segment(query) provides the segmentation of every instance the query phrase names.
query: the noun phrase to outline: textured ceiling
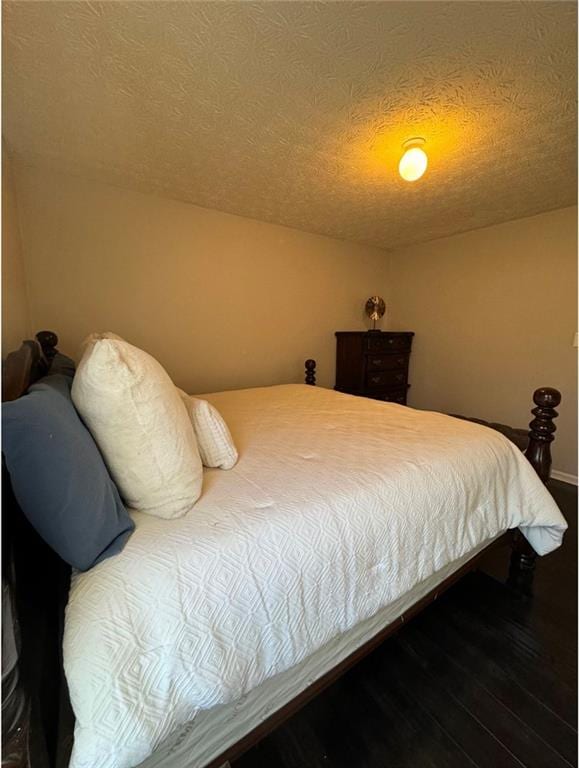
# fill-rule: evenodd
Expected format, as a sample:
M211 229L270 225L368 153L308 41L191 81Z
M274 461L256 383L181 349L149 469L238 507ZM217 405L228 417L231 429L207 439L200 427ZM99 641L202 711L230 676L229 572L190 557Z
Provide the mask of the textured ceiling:
M23 2L4 0L3 130L10 151L26 161L47 161L68 172L309 231L392 248L573 204L576 198L576 4L564 2L138 2ZM401 142L414 135L424 136L431 166L421 181L409 185L397 176Z

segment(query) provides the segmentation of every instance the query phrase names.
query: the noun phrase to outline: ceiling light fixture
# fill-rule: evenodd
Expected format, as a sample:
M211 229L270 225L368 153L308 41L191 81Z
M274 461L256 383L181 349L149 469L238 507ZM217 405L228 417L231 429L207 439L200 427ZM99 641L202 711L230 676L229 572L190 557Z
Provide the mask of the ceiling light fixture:
M399 172L401 177L405 180L411 182L415 181L422 177L426 170L428 165L428 158L423 148L425 141L423 138L415 137L404 142L402 146L405 151L399 163Z

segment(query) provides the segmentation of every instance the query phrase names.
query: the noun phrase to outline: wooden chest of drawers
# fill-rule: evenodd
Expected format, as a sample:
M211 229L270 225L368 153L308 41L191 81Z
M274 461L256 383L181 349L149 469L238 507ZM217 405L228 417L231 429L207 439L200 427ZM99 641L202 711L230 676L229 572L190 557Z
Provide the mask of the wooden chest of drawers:
M413 332L401 332L361 331L359 332L336 332L337 344L336 375L335 389L342 392L405 404L408 390L408 370Z

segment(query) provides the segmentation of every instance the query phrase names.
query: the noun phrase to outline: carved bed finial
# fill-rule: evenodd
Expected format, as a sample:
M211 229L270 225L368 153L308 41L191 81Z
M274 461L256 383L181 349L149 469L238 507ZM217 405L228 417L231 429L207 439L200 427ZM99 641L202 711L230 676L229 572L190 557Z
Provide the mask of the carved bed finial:
M529 440L525 455L537 473L542 482L546 484L549 480L551 465L550 443L554 440L554 434L556 427L553 421L558 415L555 409L561 401L561 395L559 391L553 388L543 387L534 391L533 400L536 406L532 411L534 417L529 426ZM532 596L532 583L537 555L529 543L520 532L516 531L513 536L512 551L508 583L520 595Z
M43 353L48 363L50 363L57 353L56 345L58 344L58 337L54 332L48 331L41 331L36 334L36 338L40 345Z
M525 455L532 465L543 482L547 483L550 477L551 461L550 443L554 440L554 434L556 427L553 421L558 415L555 409L561 402L561 395L559 391L553 388L543 387L535 391L533 398L536 407L531 411L535 418L529 424L529 443Z
M305 378L305 383L312 386L316 384L316 361L312 359L305 360L305 367L306 371Z

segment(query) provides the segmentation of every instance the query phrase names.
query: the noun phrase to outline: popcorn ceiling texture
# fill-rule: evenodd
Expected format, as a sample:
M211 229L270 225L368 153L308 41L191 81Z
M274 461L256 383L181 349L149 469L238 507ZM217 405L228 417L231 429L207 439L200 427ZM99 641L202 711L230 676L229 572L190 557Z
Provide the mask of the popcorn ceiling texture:
M10 151L23 162L44 162L70 173L291 227L388 248L409 244L573 204L576 198L576 4L563 2L376 2L370 3L264 2L4 2L4 133ZM397 176L401 142L417 134L425 138L431 166L422 181L409 185Z

